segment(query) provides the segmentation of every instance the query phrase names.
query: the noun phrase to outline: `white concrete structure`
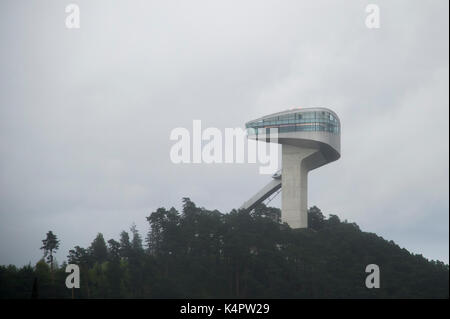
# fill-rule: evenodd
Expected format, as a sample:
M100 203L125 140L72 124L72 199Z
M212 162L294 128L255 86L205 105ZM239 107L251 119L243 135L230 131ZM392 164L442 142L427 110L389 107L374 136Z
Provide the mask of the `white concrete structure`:
M287 223L293 228L308 228L307 205L308 173L312 170L340 158L340 120L334 112L325 108L298 108L269 115L246 123L249 138L256 139L262 135L267 141L267 136L270 136L270 129L277 129L279 138L276 142L282 144L282 168L281 181L272 181L264 188L243 205L241 209L252 209L279 188L281 183L282 203L282 221Z

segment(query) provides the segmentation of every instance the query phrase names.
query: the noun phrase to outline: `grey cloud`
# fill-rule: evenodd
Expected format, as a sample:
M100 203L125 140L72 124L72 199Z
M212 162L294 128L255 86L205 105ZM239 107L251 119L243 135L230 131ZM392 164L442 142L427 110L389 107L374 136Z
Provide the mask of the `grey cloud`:
M441 1L425 4L420 1L378 1L381 9L381 30L369 30L364 25L366 1L242 1L238 2L182 1L79 1L81 12L81 30L67 30L64 26L64 3L52 1L2 1L0 13L0 103L0 262L21 264L38 260L40 240L50 228L62 238L62 245L57 258L62 261L74 245L88 245L99 230L108 238L116 236L135 221L142 233L148 229L144 217L159 206L180 206L181 196L189 196L199 205L225 212L237 207L269 178L259 175L255 165L175 165L169 161L170 131L179 126L190 128L194 119L201 119L204 125L220 128L242 126L245 121L294 106L329 106L338 113L343 123L342 159L311 173L309 203L358 223L366 230L375 232L427 257L448 260L448 2ZM16 240L17 246L9 247L10 240Z

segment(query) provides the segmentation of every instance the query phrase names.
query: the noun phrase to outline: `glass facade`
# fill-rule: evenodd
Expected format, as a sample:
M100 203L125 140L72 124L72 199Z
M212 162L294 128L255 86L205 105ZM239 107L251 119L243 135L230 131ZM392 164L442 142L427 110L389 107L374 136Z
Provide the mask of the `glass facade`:
M286 114L269 118L262 120L250 122L246 124L246 127L249 135L256 135L266 133L271 128L278 128L278 133L302 131L319 131L328 132L334 134L340 134L340 128L338 119L331 113L326 111L311 111L309 112L302 112Z

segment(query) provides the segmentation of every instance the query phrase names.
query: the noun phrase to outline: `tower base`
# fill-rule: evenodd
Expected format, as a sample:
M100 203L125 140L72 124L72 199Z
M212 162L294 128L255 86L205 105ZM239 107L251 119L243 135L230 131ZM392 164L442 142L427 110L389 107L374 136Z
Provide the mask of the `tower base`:
M308 226L307 204L308 174L310 169L304 160L319 151L316 149L293 146L288 144L282 144L282 211L281 216L282 222L286 222L291 228L307 228Z

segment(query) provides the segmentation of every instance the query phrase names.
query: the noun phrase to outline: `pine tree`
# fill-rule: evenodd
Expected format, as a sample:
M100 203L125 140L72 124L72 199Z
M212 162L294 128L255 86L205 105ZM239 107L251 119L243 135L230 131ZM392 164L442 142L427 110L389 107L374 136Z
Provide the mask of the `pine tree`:
M99 232L96 237L92 243L91 242L90 250L92 254L94 261L95 262L102 263L108 259L108 250L103 235Z
M131 245L133 250L137 253L143 253L143 250L142 239L137 229L135 224L133 224L130 229L131 232L133 236L132 238Z
M47 259L47 262L51 264L50 265L51 271L53 271L53 252L57 250L59 247L59 240L58 240L56 235L51 231L49 231L46 236L47 236L46 239L42 240L43 245L40 249L44 250L44 257L48 258Z
M120 248L119 253L120 251L120 256L126 259L127 259L130 257L132 248L130 247L132 247L129 236L128 232L124 231L122 231L120 235Z

